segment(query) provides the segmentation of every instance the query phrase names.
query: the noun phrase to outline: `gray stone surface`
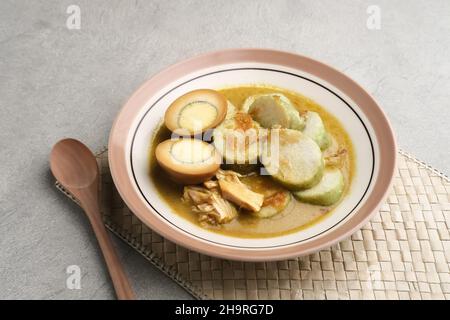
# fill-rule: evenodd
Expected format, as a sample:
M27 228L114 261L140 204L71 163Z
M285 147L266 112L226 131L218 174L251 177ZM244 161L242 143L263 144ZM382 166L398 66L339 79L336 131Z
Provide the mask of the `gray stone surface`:
M0 2L0 111L0 298L63 299L111 299L114 294L94 237L82 212L54 189L47 161L51 146L62 137L74 137L86 142L94 151L106 145L110 127L116 113L135 88L157 71L177 61L211 50L235 47L266 47L292 51L317 58L345 72L373 93L392 121L401 147L448 174L450 170L449 156L450 58L450 1L445 1L276 1L92 1L82 0L44 1L4 0ZM139 298L189 298L188 294L120 241L115 241ZM81 290L66 290L66 267L72 264L80 265L83 274ZM75 3L81 7L81 30L66 29L66 7ZM381 7L381 30L366 29L367 7L371 3Z

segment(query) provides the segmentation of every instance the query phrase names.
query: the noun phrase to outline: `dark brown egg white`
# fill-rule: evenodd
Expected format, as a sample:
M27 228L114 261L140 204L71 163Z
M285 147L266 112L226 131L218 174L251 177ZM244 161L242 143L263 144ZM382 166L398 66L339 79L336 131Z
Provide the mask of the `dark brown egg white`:
M192 138L182 138L178 139L170 139L162 142L156 147L155 154L158 163L169 175L175 182L186 185L189 185L201 183L213 177L220 167L221 161L221 156L213 146L200 140Z
M177 134L185 136L190 136L202 133L209 129L214 128L223 121L227 113L227 100L222 94L214 90L206 89L199 89L187 93L176 99L168 108L165 114L165 126L171 131Z

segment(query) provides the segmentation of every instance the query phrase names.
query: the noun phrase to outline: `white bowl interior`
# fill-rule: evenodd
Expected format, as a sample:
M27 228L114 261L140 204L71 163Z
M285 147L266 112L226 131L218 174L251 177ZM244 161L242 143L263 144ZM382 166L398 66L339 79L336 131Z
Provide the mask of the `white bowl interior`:
M155 210L158 218L186 233L203 240L227 246L254 248L263 248L283 246L310 240L323 235L337 227L356 212L370 192L374 183L373 179L378 173L379 153L375 133L368 120L358 106L348 97L330 84L312 75L282 66L257 63L246 63L244 64L220 65L210 69L201 70L176 80L150 99L142 108L133 123L133 127L127 140L127 151L131 156L128 162L127 169L134 178L135 182L134 186L149 208ZM160 123L169 104L177 97L192 90L200 88L208 88L215 89L249 84L262 84L271 85L300 93L314 100L331 113L340 121L352 139L356 156L354 177L348 194L336 209L324 219L308 228L295 233L272 238L248 239L226 236L206 230L188 221L174 212L159 195L155 185L149 176L149 156L148 152L154 131Z

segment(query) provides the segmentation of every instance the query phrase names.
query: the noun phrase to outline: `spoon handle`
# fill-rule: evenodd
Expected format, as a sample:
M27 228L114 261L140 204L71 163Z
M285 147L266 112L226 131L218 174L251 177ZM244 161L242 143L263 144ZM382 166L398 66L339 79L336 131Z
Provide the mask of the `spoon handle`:
M100 213L98 206L95 202L89 202L82 205L87 214L101 249L115 289L118 300L135 300L135 296L118 256L104 225Z

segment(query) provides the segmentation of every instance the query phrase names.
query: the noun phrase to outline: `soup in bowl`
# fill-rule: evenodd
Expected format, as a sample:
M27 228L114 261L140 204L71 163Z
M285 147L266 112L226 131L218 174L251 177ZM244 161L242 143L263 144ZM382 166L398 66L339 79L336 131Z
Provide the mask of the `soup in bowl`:
M175 115L170 114L172 105L166 111L165 121L159 124L152 137L149 159L149 174L160 196L174 212L190 222L210 231L229 236L247 238L264 238L284 235L305 229L331 214L346 195L351 184L355 157L351 139L339 120L314 101L300 94L267 85L260 84L217 89L216 94L226 101L225 116L208 130L202 130L201 121L207 122L214 117L202 117L206 112L198 104L196 112L191 112L192 102L185 100L186 115L181 111ZM220 157L213 160L217 165L199 180L189 180L189 174L203 163L207 167L212 167L208 162L211 151L206 145L216 150ZM189 131L188 135L177 134L177 128L167 124L167 114L183 124L198 122L197 134ZM272 153L277 156L276 162L277 170L268 171L264 156L269 150L268 143L272 148ZM179 175L174 176L166 164L171 161L180 164ZM202 152L198 146L199 141L205 142L207 156L199 157ZM171 147L161 153L160 149L169 143ZM202 101L202 96L191 99L197 101ZM188 175L185 181L179 176L184 174ZM212 104L207 104L205 109L214 108ZM183 151L177 152L177 145Z

